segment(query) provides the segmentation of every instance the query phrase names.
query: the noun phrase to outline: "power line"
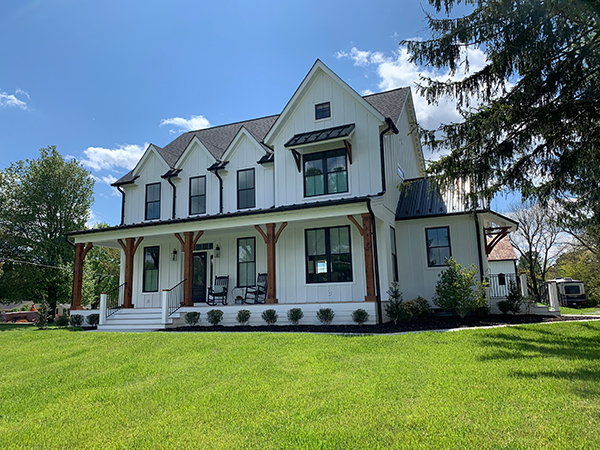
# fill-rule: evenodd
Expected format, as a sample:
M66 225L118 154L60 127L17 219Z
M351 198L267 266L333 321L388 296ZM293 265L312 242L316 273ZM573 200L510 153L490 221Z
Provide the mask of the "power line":
M7 261L19 264L23 264L36 266L48 268L52 268L67 271L72 272L72 269L58 266L55 266L38 263L24 261L20 260L16 260L8 258L0 258L0 261L5 262ZM105 276L114 277L118 277L115 275L98 273L94 272L87 271L87 272L93 274L91 275Z

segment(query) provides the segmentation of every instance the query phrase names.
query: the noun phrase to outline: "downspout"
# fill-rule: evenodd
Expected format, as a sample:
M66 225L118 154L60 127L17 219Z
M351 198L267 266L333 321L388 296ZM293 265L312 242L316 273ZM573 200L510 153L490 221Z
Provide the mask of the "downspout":
M219 181L219 213L223 213L223 181L221 177L218 172L220 168L216 167L214 172Z
M474 215L475 224L476 228L477 247L478 249L478 257L480 273L480 281L483 281L484 279L483 262L482 258L481 237L479 224L478 215L476 212Z
M172 179L173 175L169 176L167 178L168 183L172 186L173 190L173 197L172 204L173 202L172 211L172 219L175 219L176 215L176 186L173 184Z
M116 187L118 191L122 194L122 202L121 221L121 225L125 224L124 223L124 219L125 201L125 193L122 189L120 185L117 185Z
M378 324L384 323L383 322L381 295L380 277L376 225L375 216L371 206L371 201L370 197L367 201L367 206L371 219L371 224L373 239L374 254L373 254L375 262L374 267L375 271L376 291L376 299L377 321ZM382 189L376 196L383 196L386 192L385 162L384 149L384 135L391 130L396 134L399 132L392 120L386 116L385 121L389 126L380 133L380 152L381 174Z

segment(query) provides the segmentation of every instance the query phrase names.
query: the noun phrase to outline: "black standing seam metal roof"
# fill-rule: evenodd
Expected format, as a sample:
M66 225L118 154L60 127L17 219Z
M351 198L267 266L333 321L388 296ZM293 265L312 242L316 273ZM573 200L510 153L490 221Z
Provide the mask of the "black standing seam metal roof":
M355 128L355 124L348 124L339 126L298 134L292 137L288 142L284 144L284 147L291 147L318 142L341 138L349 136Z
M407 180L402 186L396 212L396 220L419 218L452 214L466 213L473 211L466 208L463 196L457 196L450 193L442 195L433 187L427 179L416 179L412 180ZM477 208L477 211L487 210L485 202L481 201Z
M239 131L243 126L260 144L268 155L274 151L262 142L269 131L279 117L279 114L230 124L229 124L188 132L181 135L163 148L153 145L169 167L173 168L193 139L198 138L216 160L220 161L223 155ZM385 117L390 117L396 124L411 88L406 87L375 94L364 96L365 100ZM111 185L116 186L131 183L134 179L132 170Z

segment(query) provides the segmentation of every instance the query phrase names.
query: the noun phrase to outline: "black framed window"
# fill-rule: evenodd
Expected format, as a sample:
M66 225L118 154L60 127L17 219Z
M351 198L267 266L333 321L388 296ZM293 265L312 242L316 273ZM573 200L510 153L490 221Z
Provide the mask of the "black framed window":
M254 168L249 169L239 170L237 173L238 199L238 209L255 208L255 177Z
M237 287L243 287L254 286L256 283L256 267L255 244L255 237L250 237L248 238L239 238L237 241L237 256L238 260L237 271Z
M350 226L335 227L305 230L306 260L306 271L307 283L344 282L352 281L352 265L350 241Z
M332 115L331 114L330 102L326 102L319 104L315 105L315 119L317 120L321 119L328 118Z
M160 218L160 204L161 184L159 183L146 184L145 218L145 220L151 220Z
M451 251L449 231L449 227L439 227L437 228L430 228L426 229L426 238L427 248L428 266L431 267L446 266L446 259L451 258Z
M159 246L144 247L143 272L143 292L158 292L159 263Z
M190 178L190 186L189 215L202 214L206 213L206 177L204 176Z
M306 197L338 193L344 192L348 192L346 153L346 149L339 149L330 151L315 153L304 155L304 193Z
M391 246L392 266L392 271L393 281L399 281L398 268L397 250L396 237L395 229L392 227L390 227Z
M506 275L503 273L499 273L497 279L498 277L498 285L503 286L507 285L506 284Z

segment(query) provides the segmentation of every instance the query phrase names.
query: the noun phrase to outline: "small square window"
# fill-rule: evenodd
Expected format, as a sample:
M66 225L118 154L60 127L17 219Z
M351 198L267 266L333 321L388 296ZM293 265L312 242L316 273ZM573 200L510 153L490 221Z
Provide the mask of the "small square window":
M331 116L330 102L326 102L326 103L317 104L315 107L315 119L317 120L321 119L328 118Z

